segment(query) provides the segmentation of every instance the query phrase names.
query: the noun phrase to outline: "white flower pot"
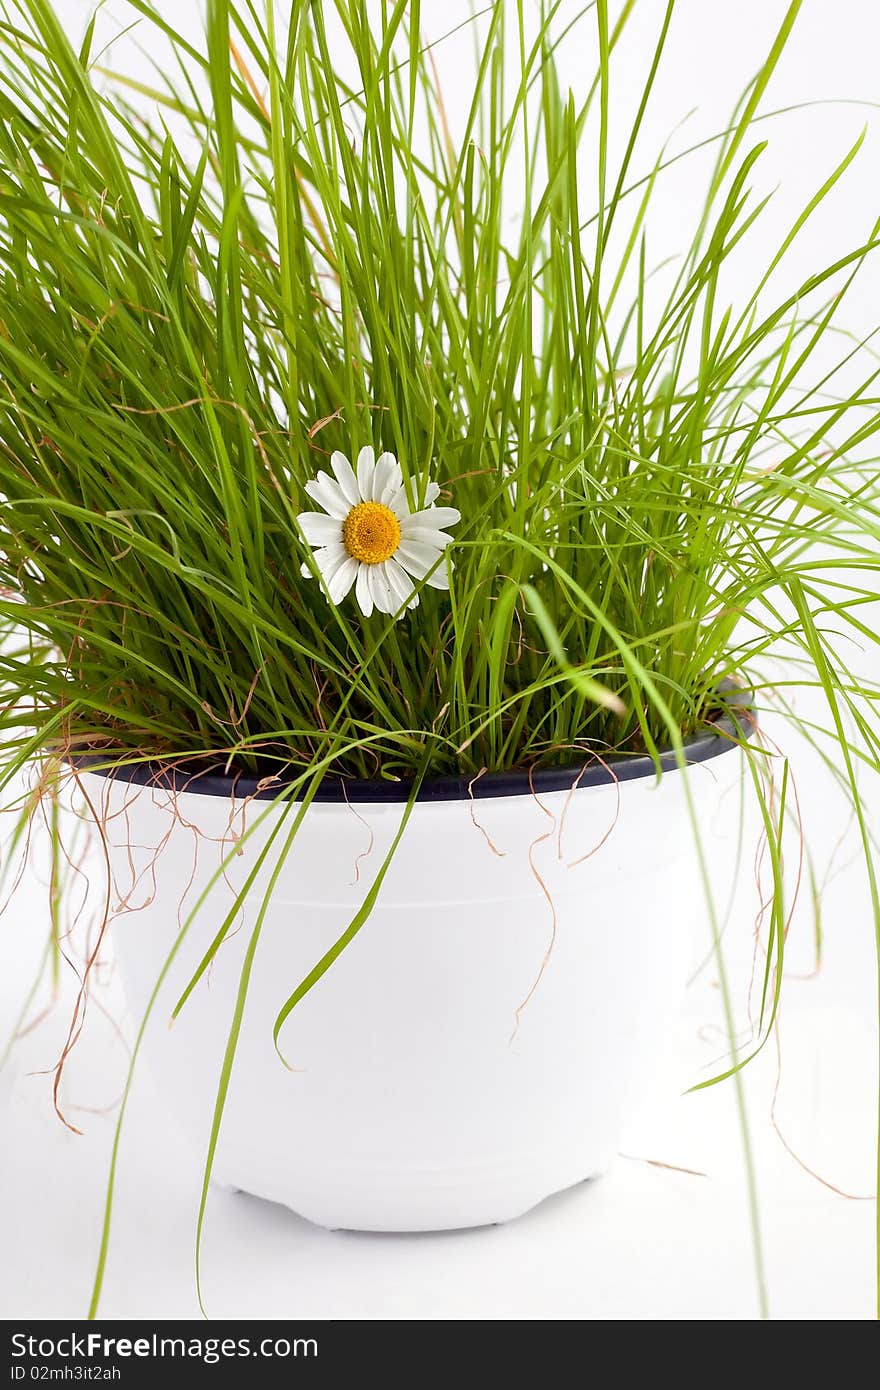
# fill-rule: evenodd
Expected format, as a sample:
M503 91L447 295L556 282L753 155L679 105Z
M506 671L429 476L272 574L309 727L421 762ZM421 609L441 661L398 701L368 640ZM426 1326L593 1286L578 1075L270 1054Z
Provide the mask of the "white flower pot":
M21 1072L16 1034L22 1023L28 1000L41 974L42 958L46 947L45 932L41 913L20 915L10 910L5 922L0 923L0 1115L7 1105L15 1076Z
M593 766L573 791L574 773L556 780L569 790L523 790L523 779L479 780L469 795L417 802L369 920L336 962L292 1012L279 1037L289 1070L273 1051L272 1024L285 1001L350 923L380 867L405 809L401 802L359 801L326 801L310 806L278 882L259 940L214 1170L215 1181L282 1203L325 1227L401 1231L464 1227L509 1220L556 1192L603 1171L615 1154L620 1127L640 1087L651 1083L651 1059L680 1005L693 928L707 918L683 782L687 776L709 855L718 826L736 822L740 755L723 736L707 735L688 750L697 765L656 778L647 759L621 766L619 785ZM105 819L118 907L111 934L132 1010L139 1021L180 925L242 827L242 809L219 778L202 780L199 791L167 790L83 772L83 783ZM176 1122L196 1138L204 1154L242 963L262 894L253 891L232 931L171 1029L168 1017L232 902L231 888L222 882L196 917L161 993L145 1051ZM244 847L227 877L240 885L264 840L262 827ZM254 800L244 813L249 825L268 803Z
M0 869L5 870L5 880L0 888L0 966L0 1113L5 1108L11 1092L13 1080L20 1067L17 1033L24 1023L24 1016L36 987L44 977L49 934L48 891L36 876L22 875L24 848L13 846L14 813L8 813L6 817L0 816ZM29 868L45 869L43 858L45 847L41 840L38 827L32 834L28 852ZM31 1006L31 1012L39 1012L40 1000ZM15 800L11 789L7 794L10 804Z

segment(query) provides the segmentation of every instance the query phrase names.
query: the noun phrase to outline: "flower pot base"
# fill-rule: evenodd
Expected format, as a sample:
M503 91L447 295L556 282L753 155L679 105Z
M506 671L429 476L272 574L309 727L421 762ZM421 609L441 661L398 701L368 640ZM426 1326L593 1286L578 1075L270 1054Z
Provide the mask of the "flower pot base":
M214 1178L214 1186L230 1194L247 1195L284 1206L309 1223L330 1232L345 1231L381 1234L422 1234L505 1225L528 1214L545 1201L605 1175L612 1159L607 1158L576 1171L556 1165L516 1178L499 1170L493 1181L483 1174L479 1180L467 1170L432 1173L430 1181L421 1174L385 1174L381 1185L364 1184L364 1173L351 1172L347 1182L335 1174L330 1182L307 1181L292 1177L284 1185L266 1186L260 1190L230 1180L224 1173Z

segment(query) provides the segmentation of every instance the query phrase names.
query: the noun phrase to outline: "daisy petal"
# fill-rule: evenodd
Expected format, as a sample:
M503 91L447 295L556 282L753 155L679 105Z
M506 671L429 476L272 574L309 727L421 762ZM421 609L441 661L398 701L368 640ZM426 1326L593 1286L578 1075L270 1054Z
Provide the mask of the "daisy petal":
M416 578L421 580L440 558L440 553L436 548L414 541L402 540L395 553L395 559L405 570Z
M345 558L341 563L331 579L325 578L330 598L334 604L338 604L345 598L355 581L357 576L358 566L356 561L346 554Z
M372 500L385 504L385 497L386 491L390 494L396 492L400 485L400 471L395 458L393 454L386 452L379 456L375 466L371 496Z
M389 613L393 611L388 605L390 600L390 591L387 581L382 573L383 565L364 565L364 583L369 586L370 596L376 608L379 613Z
M360 499L371 500L374 471L374 449L370 446L364 446L359 453L357 463L357 481Z
M406 604L411 605L413 597L413 587L411 578L394 559L391 558L385 562L385 573L395 599L395 608L399 608ZM415 595L416 602L419 595Z
M312 557L323 576L329 566L335 567L345 559L348 553L340 539L315 549Z
M401 481L393 490L389 490L383 501L395 514L401 522L410 516L410 511L405 488Z
M343 544L335 542L317 549L313 553L312 558L324 582L328 584L330 579L347 557L347 552Z
M316 479L305 485L305 492L331 516L343 521L351 509L337 483L324 472L320 472Z
M457 509L448 507L432 507L412 513L410 519L414 525L425 525L434 529L441 529L455 524L460 520L461 514Z
M430 575L427 578L425 582L429 587L440 590L449 590L449 576L446 562L444 562Z
M442 531L426 526L415 526L401 521L401 533L404 540L429 546L437 550L443 550L451 543L453 538Z
M316 546L324 546L341 541L341 528L339 520L323 512L307 512L299 515L297 520L305 540L310 544Z
M435 482L429 482L426 488L425 493L424 505L429 508L436 500L440 493L440 486Z
M370 566L361 564L358 569L355 588L357 602L364 616L370 618L374 608L374 602L369 575Z
M352 508L360 500L357 481L354 471L347 457L339 451L334 451L330 460L333 471L340 489Z
M338 542L315 550L311 557L324 585L329 589L334 577L348 557L345 547ZM303 565L302 570L303 574L312 574L307 565Z
M405 490L403 486L402 472L399 464L395 461L392 468L390 478L384 490L381 500L384 505L390 505L390 499L401 496L405 499ZM404 501L405 510L408 511L408 506Z

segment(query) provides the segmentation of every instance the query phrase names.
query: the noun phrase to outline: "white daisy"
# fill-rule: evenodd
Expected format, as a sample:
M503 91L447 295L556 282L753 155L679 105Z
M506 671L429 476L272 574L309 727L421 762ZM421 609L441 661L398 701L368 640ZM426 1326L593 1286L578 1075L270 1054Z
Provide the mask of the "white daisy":
M368 617L374 609L389 614L418 604L413 582L422 580L435 589L448 589L447 566L436 564L452 539L443 529L460 521L460 513L453 508L433 506L440 490L436 483L427 484L424 510L410 511L400 467L392 453L384 452L376 459L372 446L360 449L356 471L340 451L330 456L334 478L322 471L304 490L323 510L299 514L298 521L306 542L315 548L314 560L332 603L339 604L353 586L361 612ZM306 577L313 572L306 564L301 571Z

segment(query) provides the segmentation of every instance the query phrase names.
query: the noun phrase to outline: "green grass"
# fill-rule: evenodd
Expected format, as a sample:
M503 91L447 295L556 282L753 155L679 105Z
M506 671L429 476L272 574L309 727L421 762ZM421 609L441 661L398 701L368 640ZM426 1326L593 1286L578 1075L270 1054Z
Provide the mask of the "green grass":
M559 89L548 27L521 33L514 6L494 5L482 21L487 40L461 144L453 147L429 55L420 48L417 5L388 6L383 30L369 30L363 4L295 5L289 37L273 39L272 14L212 4L204 53L175 42L188 80L157 93L153 125L127 108L125 86L91 76L88 35L79 56L70 49L48 2L6 6L0 142L0 495L0 581L13 592L3 609L46 647L42 662L4 665L27 735L35 705L47 736L70 746L171 757L221 750L242 765L308 768L315 756L346 744L337 766L350 775L410 776L427 751L429 773L571 760L573 746L639 749L696 726L717 679L749 668L780 629L779 594L802 582L813 611L858 616L858 602L841 598L831 560L813 561L808 547L824 536L851 567L872 556L877 524L871 466L849 456L876 431L875 370L842 402L812 388L809 362L872 238L777 305L758 297L729 308L717 296L724 263L757 214L747 183L760 152L749 127L785 36L776 44L719 148L703 221L658 310L646 320L647 220L655 174L641 184L631 172L636 128L621 168L607 168L607 110L614 31L601 4L583 22L598 22L600 70L583 106ZM414 490L433 473L457 509L452 600L425 587L419 609L399 620L361 619L352 598L330 609L318 585L299 578L307 554L294 518L312 505L302 490L334 447L352 455L367 441L396 452ZM323 9L334 9L346 27L362 85L352 89L334 74ZM579 179L578 148L598 145L599 189ZM505 215L507 185L525 192L521 223ZM622 698L624 716L596 702L593 681ZM741 642L736 623L747 608L757 629ZM177 146L162 124L162 110L176 121ZM138 0L142 29L159 20Z
M880 240L880 221L793 291L776 294L777 269L859 153L855 142L769 252L756 226L766 202L751 193L766 91L800 5L795 2L715 149L702 215L678 262L654 275L649 234L652 197L675 155L654 149L645 118L675 3L669 0L621 159L612 158L610 95L617 45L634 5L595 0L579 20L594 42L596 74L579 98L561 88L553 52L566 35L556 4L488 3L478 18L473 104L451 130L415 2L210 0L205 43L192 47L144 0L129 0L143 47L170 41L178 63L151 88L104 74L89 25L80 53L71 48L48 0L0 0L0 621L27 633L27 649L0 654L6 780L36 752L100 751L109 762L212 757L261 771L406 778L577 761L578 750L633 752L679 742L707 718L721 679L749 682L761 705L771 655L794 685L821 691L828 718L808 736L833 739L835 771L855 804L876 917L880 909L856 770L880 754L876 688L850 669L843 635L876 646L869 606L877 597L879 523L876 442L880 425L877 358L844 333L847 293ZM307 483L337 447L351 457L367 442L397 454L415 503L430 476L457 510L449 595L424 586L415 611L363 620L352 597L335 607L300 571L309 554L296 525ZM776 887L765 989L765 1038L779 997L785 916L776 813L762 801ZM727 259L754 245L754 291L730 305L724 291Z

